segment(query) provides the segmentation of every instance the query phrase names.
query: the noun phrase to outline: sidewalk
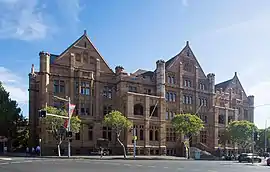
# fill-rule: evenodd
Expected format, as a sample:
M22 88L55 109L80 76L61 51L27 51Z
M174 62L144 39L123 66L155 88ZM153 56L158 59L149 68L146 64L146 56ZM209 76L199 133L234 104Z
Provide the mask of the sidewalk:
M187 159L183 157L165 156L136 156L136 158L134 159L134 157L132 156L127 156L126 160L192 160L193 159ZM122 156L103 156L101 159L100 156L72 156L68 159L82 159L100 160L124 160L123 154ZM54 156L44 156L40 157L36 157L39 158L54 158L67 159L69 158L66 156L60 156L62 157Z

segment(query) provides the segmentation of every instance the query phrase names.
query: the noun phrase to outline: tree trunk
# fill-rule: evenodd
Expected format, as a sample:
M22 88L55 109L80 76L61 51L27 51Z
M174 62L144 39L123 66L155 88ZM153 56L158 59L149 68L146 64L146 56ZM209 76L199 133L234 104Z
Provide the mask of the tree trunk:
M62 142L62 140L60 138L58 145L57 144L58 151L58 155L60 158L61 154L61 151L60 146Z
M117 135L117 140L122 147L123 149L124 155L124 159L126 159L126 150L124 144L121 142L119 136L120 138L120 134Z

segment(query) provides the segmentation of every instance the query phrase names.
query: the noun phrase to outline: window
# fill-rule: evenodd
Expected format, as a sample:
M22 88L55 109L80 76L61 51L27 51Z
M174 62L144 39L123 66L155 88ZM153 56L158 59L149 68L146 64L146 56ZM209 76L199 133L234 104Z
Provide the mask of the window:
M205 84L201 83L199 85L199 89L201 90L205 90Z
M167 82L171 84L175 84L175 77L173 76L168 76L167 78Z
M103 91L103 96L107 98L112 99L112 87L106 86L104 86Z
M65 82L61 80L54 80L54 93L65 93Z
M135 104L134 107L134 115L143 115L143 106L140 104Z
M168 120L169 120L169 113L170 112L166 111L165 119Z
M199 101L200 105L205 106L207 106L207 99L205 98L199 98Z
M225 115L219 115L218 122L220 124L225 124Z
M155 130L155 140L158 141L159 139L159 131L157 130Z
M175 77L173 75L171 78L171 83L173 84L177 83L175 81Z
M144 133L143 129L140 129L139 138L140 140L144 140Z
M104 105L103 108L103 114L104 116L108 114L112 111L112 105Z
M103 131L102 134L103 132L103 137L104 139L108 139L110 142L112 139L112 132L110 127L103 127Z
M175 102L176 100L176 96L177 94L173 92L167 92L166 95L166 101Z
M200 131L200 139L201 143L202 143L206 144L207 140L207 132L205 131Z
M152 141L153 139L153 130L150 130L149 133L149 140Z
M188 72L192 72L192 65L188 63L185 63L184 66L184 70Z
M88 53L84 53L83 56L83 61L84 63L88 63Z
M191 81L189 80L184 80L184 86L187 87L193 87L191 85Z
M144 94L147 94L151 95L151 89L146 89L145 87L144 92Z
M137 92L137 87L131 86L129 86L129 92Z
M192 104L193 102L192 96L190 96L184 95L183 98L183 104Z
M74 83L74 91L77 96L79 93L79 83L80 82L76 81Z
M88 140L91 140L89 141L93 140L93 126L92 125L88 125Z
M84 42L84 47L87 48L87 44L88 43Z
M173 128L166 128L166 141L175 141L176 139L176 134Z
M208 121L208 119L206 115L200 115L201 120L205 123L209 122Z
M228 116L228 123L229 123L233 121L233 116Z
M150 109L150 114L152 114L152 116L157 117L158 117L158 107L156 106L151 106Z
M75 56L75 58L77 62L81 62L81 54L78 54L78 52Z
M167 78L167 82L170 83L171 83L171 76L168 76Z
M81 82L81 94L86 95L90 95L90 83L88 82Z
M76 133L75 136L75 140L80 140L80 132L78 133Z

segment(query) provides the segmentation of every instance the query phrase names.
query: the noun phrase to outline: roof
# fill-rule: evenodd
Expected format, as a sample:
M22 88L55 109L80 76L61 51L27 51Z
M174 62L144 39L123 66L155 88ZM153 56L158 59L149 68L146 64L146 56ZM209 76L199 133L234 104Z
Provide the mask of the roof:
M232 81L234 79L229 79L229 80L219 83L215 85L215 89L219 89L222 88L224 90L227 88Z

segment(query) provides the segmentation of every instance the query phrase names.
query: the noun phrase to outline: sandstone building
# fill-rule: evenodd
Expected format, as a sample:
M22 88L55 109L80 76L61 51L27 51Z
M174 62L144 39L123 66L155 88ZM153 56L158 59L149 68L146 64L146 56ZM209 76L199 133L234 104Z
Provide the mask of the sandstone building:
M122 66L117 66L112 70L90 40L85 31L82 36L59 55L43 52L39 52L40 62L39 71L35 71L33 65L29 78L29 116L31 129L30 140L32 145L37 145L39 138L42 138L42 148L44 154L52 154L56 147L56 143L40 122L38 115L38 110L46 106L64 107L64 102L54 99L53 94L61 97L70 96L72 103L77 105L74 114L79 115L83 122L80 133L75 134L72 143L72 154L87 154L95 150L97 138L107 138L110 142L109 147L112 154L122 153L122 149L115 139L115 135L111 129L102 125L103 116L114 109L120 111L133 121L138 136L137 151L138 155L161 154L165 152L169 155L182 154L183 146L176 144L176 135L170 123L175 114L188 112L199 115L205 123L205 127L198 136L192 138L191 146L213 152L219 147L219 138L226 125L233 120L248 120L254 122L254 96L247 96L236 74L229 80L216 85L214 73L205 74L192 51L188 42L180 53L166 61L157 59L155 72L139 69L135 73L127 74ZM131 131L125 131L121 138L128 150L133 151ZM227 142L227 150L233 150L235 146ZM62 148L67 148L64 143Z

